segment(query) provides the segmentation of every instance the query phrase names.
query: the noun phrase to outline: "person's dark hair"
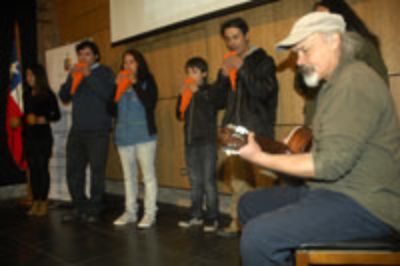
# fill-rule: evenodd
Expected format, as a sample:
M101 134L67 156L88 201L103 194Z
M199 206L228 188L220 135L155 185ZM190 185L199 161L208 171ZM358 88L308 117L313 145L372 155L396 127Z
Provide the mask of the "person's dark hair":
M248 33L249 29L248 25L245 20L239 17L238 18L234 18L226 21L222 24L220 28L220 32L221 36L224 36L225 30L228 28L232 28L232 27L240 29L241 31L244 35Z
M93 54L97 56L96 61L97 62L101 61L100 60L100 54L98 46L93 42L88 40L84 40L86 41L83 41L78 44L77 44L75 48L77 53L81 50L88 48L93 52Z
M153 77L148 67L148 65L142 53L135 49L128 49L128 50L124 52L122 56L122 60L121 69L123 69L123 60L126 54L127 55L128 54L133 56L138 65L137 74L137 79L140 81L144 81Z
M314 5L313 10L316 10L320 6L327 8L330 12L341 15L344 19L346 23L346 30L349 31L355 32L359 34L373 43L376 47L380 46L378 37L374 33L370 32L368 28L358 15L355 12L344 0L319 0Z
M206 61L203 58L199 57L193 57L188 60L187 61L185 65L185 70L187 70L189 68L198 68L202 73L208 72L208 65Z
M49 92L50 91L50 87L48 81L47 74L45 69L42 65L38 64L33 65L26 68L30 70L31 70L35 78L35 88L39 94L44 94Z

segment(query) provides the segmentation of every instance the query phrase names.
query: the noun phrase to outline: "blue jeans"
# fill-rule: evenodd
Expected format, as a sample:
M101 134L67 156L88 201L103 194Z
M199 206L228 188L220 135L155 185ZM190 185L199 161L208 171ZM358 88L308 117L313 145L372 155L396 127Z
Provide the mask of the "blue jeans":
M309 190L306 186L294 187L275 187L257 190L246 194L241 198L238 208L240 220L243 226L240 248L241 255L244 266L255 265L291 265L293 261L292 251L301 244L309 242L322 242L381 237L391 234L392 228L375 217L355 201L343 194L326 190Z
M218 194L216 180L216 146L213 142L209 144L199 145L185 145L185 153L191 187L191 199L192 203L191 210L191 217L198 218L203 218L203 209L202 211L204 197L205 195L206 209L205 219L216 220L218 217Z

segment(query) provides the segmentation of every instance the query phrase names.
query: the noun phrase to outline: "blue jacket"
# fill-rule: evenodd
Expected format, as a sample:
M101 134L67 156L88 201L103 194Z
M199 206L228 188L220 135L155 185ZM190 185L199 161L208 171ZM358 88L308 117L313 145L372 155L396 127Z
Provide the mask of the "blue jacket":
M76 92L72 97L70 94L70 90L72 83L72 77L69 75L65 83L61 87L59 94L59 96L62 102L67 103L72 102L73 107L72 114L72 131L91 130L110 130L112 119L107 107L112 100L115 86L115 79L112 70L104 65L94 64L92 67L91 74L83 79Z
M154 112L155 110L157 99L157 87L153 77L149 79L138 83L134 85L123 94L119 102L118 101L115 141L117 145L130 145L150 141L155 139L157 130L156 129Z

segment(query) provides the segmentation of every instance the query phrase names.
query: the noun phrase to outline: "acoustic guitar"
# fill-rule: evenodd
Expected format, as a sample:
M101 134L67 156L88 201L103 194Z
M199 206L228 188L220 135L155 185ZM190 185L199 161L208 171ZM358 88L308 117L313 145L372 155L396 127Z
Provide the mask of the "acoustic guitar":
M287 144L271 139L259 136L255 136L255 140L260 146L263 151L275 154L295 154L307 152L310 150L312 141L312 132L310 128L302 126L296 128L289 134ZM239 154L238 150L243 146L247 144L249 131L245 127L230 124L220 130L218 134L218 143L219 145L227 155L237 155Z

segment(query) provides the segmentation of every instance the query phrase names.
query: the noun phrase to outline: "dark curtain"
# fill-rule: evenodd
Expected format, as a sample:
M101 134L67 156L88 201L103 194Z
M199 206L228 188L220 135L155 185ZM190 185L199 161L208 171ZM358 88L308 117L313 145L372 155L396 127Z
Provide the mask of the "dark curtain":
M36 13L36 2L33 0L12 0L2 6L0 10L0 186L25 182L25 173L18 168L14 162L9 151L7 143L7 138L5 126L5 115L7 98L9 86L9 69L11 61L12 50L15 32L15 22L19 25L21 53L21 61L22 69L26 66L33 64L37 62L37 44Z

